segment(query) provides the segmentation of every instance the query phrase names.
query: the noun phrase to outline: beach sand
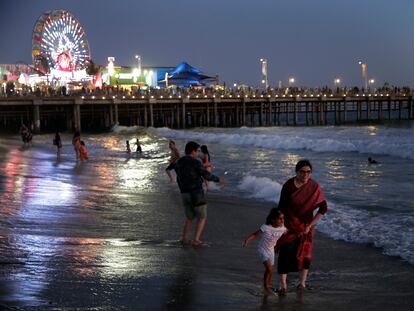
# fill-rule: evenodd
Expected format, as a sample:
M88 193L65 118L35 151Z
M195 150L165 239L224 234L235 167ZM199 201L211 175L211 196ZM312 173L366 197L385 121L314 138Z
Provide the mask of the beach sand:
M44 224L39 226L48 226L48 243L56 246L56 250L35 259L21 253L15 258L16 251L0 255L0 301L3 309L21 310L247 310L414 310L414 268L400 259L382 255L380 250L369 246L336 241L317 233L309 282L315 289L298 293L295 288L298 281L298 274L288 275L289 291L285 297L263 296L262 291L263 266L256 255L256 243L252 241L248 248L242 248L242 240L263 223L271 204L220 196L209 192L208 222L202 238L206 243L206 247L181 246L179 242L184 218L178 191L173 184L157 192L141 194L135 203L118 211L101 209L90 210L82 208L72 211L71 218L64 224ZM7 239L12 250L14 237L3 230L0 234L3 243ZM70 236L71 226L83 226L82 236ZM65 227L65 237L58 231ZM100 214L90 219L90 213ZM274 273L276 288L278 275Z

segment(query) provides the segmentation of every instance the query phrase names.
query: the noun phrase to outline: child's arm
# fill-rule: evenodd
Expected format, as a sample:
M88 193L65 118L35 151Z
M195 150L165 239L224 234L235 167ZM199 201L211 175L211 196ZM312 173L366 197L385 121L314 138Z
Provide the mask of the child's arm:
M244 240L242 245L244 246L242 247L247 247L248 243L252 240L254 240L263 232L260 229L251 234Z

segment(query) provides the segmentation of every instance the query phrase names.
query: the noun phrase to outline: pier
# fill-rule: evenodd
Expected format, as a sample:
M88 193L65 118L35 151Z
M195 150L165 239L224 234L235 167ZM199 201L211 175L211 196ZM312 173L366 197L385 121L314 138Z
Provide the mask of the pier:
M53 97L36 98L26 97L4 98L0 99L0 129L8 131L18 129L22 123L31 126L34 132L43 132L71 130L101 130L108 129L117 124L125 126L166 127L179 129L195 127L224 127L293 126L340 125L362 122L370 123L397 120L414 120L414 104L412 96L388 96L379 94L367 96L335 96L331 95L315 96L271 96L264 95L249 97L238 95L204 96L182 97L178 96L158 97L151 96L129 97Z

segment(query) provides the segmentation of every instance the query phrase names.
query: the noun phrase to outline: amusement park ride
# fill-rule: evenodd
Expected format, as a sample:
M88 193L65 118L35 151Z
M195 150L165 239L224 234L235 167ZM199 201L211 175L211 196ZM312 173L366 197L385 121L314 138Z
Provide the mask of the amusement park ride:
M53 82L61 84L73 81L80 81L91 80L91 77L87 75L86 69L91 58L90 50L85 31L82 26L74 16L69 12L65 10L54 10L43 13L36 22L33 30L32 39L32 57L34 69L42 75L46 77L48 83Z
M0 65L0 76L7 77L0 81L0 87L7 88L7 84L18 82L19 87L26 85L35 86L69 86L73 88L85 87L90 88L109 86L114 86L129 89L133 88L166 87L189 85L203 85L211 80L217 80L200 73L199 69L193 67L184 62L175 67L141 67L141 55L136 55L137 67L133 68L125 66L115 66L115 57L108 57L108 66L97 66L91 59L91 52L84 28L74 16L68 10L49 10L40 15L34 26L32 34L32 59L33 65L24 64L18 65Z

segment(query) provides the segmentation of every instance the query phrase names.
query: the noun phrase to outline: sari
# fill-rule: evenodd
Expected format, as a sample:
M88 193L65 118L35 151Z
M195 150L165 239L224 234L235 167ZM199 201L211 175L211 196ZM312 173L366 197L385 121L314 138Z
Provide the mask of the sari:
M326 200L318 183L311 179L305 184L297 189L294 185L294 177L284 184L282 191L279 206L280 210L285 214L285 225L289 231L278 240L275 251L288 252L292 253L286 257L284 253L278 257L287 258L291 258L295 257L296 263L290 262L288 270L299 271L303 270L305 260L309 265L312 258L312 245L314 232L313 227L306 235L304 232L306 225L312 223L314 210L317 209L320 204ZM292 247L285 247L290 245Z

